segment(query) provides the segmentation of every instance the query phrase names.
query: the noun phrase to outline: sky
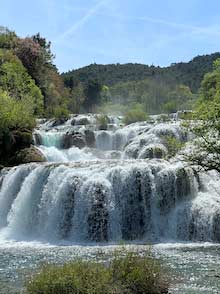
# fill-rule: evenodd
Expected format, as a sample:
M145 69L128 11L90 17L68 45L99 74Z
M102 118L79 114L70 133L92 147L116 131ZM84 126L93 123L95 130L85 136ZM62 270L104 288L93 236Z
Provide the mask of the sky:
M38 32L52 42L52 50L56 57L55 62L60 72L76 69L94 63L100 64L117 63L140 63L152 65L168 66L172 63L190 60L197 55L208 54L220 51L220 0L187 0L183 1L173 0L31 0L0 0L0 25L5 26L14 31L21 37L30 36Z

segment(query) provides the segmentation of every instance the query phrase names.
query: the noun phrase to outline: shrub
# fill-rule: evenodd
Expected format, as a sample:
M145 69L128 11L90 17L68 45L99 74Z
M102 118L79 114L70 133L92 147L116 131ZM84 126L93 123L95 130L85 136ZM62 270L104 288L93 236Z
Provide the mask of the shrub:
M185 143L183 143L178 139L170 135L166 135L165 137L164 135L164 141L165 141L164 143L167 148L168 152L168 158L170 158L174 156L183 148L184 144Z
M53 116L57 119L68 119L69 117L69 112L65 106L59 106L52 110Z
M31 129L35 126L34 111L30 100L29 97L25 97L21 100L17 100L10 97L8 93L0 91L0 106L1 104L0 111L0 132L6 132L13 129Z
M142 105L138 104L134 106L133 109L132 109L127 112L126 113L124 117L124 122L126 125L140 121L146 121L148 117L147 115L142 108Z
M97 121L97 123L98 123L100 131L101 130L107 130L107 126L109 122L109 119L107 115L100 115L96 117Z
M51 265L43 267L40 273L34 276L27 284L27 293L30 294L99 294L138 294L136 293L155 294L168 293L168 283L162 273L160 263L151 257L142 257L134 253L127 253L122 258L121 253L115 255L112 260L107 263L99 263L92 261L86 261L78 260L74 262L60 266Z

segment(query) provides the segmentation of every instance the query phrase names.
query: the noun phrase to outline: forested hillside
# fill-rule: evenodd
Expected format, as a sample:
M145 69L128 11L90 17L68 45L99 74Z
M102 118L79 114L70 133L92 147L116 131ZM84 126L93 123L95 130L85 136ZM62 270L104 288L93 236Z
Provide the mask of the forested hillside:
M94 95L89 100L90 106L94 104L102 104L101 111L107 110L112 111L119 108L122 113L124 109L122 105L130 105L138 103L142 105L146 112L151 113L168 112L172 112L186 108L191 109L193 104L197 98L201 82L205 74L211 71L213 63L216 59L220 57L220 53L214 53L214 54L195 57L193 60L187 63L177 63L165 68L158 67L139 64L119 64L101 65L95 64L73 71L63 74L64 82L66 86L71 88L73 92L78 89L88 86L89 81L101 85L102 91L100 98Z
M158 66L150 66L142 64L134 64L130 63L126 64L112 64L106 65L94 64L75 70L73 70L63 74L64 80L66 84L70 83L71 84L72 80L78 80L84 83L88 81L88 79L96 79L100 81L107 86L111 86L116 84L120 82L137 81L143 80L148 78L158 80L164 80L175 83L180 82L190 87L193 92L197 91L203 78L204 74L212 70L212 65L215 60L220 57L220 52L209 55L200 56L194 57L194 59L187 63L179 62L181 63L175 63L168 67L163 68Z

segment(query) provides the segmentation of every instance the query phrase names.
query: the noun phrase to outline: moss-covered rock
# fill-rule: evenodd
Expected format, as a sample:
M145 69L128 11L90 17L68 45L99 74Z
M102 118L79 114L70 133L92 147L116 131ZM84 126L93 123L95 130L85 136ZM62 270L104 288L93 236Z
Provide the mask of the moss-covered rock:
M18 130L11 132L11 136L16 148L17 149L21 149L26 148L30 146L33 140L32 133L31 131L27 130L22 131Z
M93 131L89 130L85 130L85 135L86 145L89 147L94 147L95 145L95 135Z
M17 164L16 157L15 155L21 150L30 147L32 143L33 139L31 130L21 129L23 130L17 130L5 131L0 134L0 164L4 165L5 166L12 166Z
M68 149L72 147L73 146L77 147L81 149L85 147L86 145L86 143L84 137L79 133L72 133L74 134L69 133L64 135L62 145L61 147L65 149Z
M153 145L154 144L147 146L142 149L139 155L140 160L141 159L145 159L150 158L148 159L159 158L157 159L165 158L167 154L167 151L165 147L161 144Z
M23 164L33 162L45 162L46 160L46 159L40 150L33 146L31 146L31 147L23 149L18 152L15 157L15 160L17 164Z

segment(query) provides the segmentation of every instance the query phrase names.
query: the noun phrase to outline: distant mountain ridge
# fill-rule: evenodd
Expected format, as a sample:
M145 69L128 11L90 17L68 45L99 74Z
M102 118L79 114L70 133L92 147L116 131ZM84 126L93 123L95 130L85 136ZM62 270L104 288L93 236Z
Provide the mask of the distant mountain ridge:
M79 81L83 83L87 82L89 80L99 80L103 85L112 86L120 82L137 81L146 79L167 81L168 83L183 84L189 87L194 93L198 91L199 87L204 75L208 72L212 70L213 62L218 58L220 58L220 52L207 55L198 56L187 62L181 62L172 64L168 67L150 66L142 64L133 63L121 64L107 64L109 65L94 64L75 70L70 71L62 74L64 81L67 86L70 86L72 81Z

